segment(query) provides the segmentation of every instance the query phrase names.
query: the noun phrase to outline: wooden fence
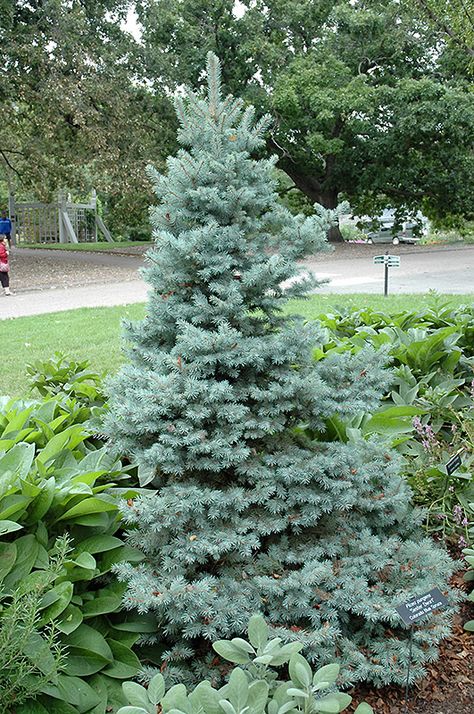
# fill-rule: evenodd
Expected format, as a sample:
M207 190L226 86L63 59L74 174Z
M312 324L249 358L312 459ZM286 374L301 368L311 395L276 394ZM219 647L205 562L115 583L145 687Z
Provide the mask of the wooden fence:
M75 203L63 193L59 194L57 202L53 203L29 202L17 202L12 194L9 198L9 212L12 223L12 239L15 244L22 245L62 243L79 243L96 242L101 234L106 241L113 242L113 238L97 212L97 198L94 190L89 203Z

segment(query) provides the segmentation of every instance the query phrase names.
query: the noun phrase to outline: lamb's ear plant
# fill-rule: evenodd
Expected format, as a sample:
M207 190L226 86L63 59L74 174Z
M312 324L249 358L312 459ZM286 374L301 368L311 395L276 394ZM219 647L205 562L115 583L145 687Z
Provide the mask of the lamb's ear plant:
M281 644L280 638L269 640L267 625L262 616L256 615L249 620L249 641L239 638L218 641L212 646L218 655L227 661L242 664L244 668L236 667L232 670L226 684L216 691L207 679L198 684L189 694L183 684L176 684L167 691L164 677L160 672L152 678L147 689L138 683L127 682L122 685L124 695L130 705L121 708L117 714L215 714L296 714L337 713L345 710L352 700L351 696L337 690L337 682L340 671L340 664L328 664L314 672L308 662L298 651L301 647L300 643ZM279 681L277 672L268 669L288 665L289 680ZM371 714L372 708L365 702L356 708L356 714Z

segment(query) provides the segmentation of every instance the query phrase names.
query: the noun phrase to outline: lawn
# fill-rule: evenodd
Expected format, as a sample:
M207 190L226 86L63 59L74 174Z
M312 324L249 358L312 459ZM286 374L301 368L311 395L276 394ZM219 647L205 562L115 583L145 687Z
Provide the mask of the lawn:
M49 359L57 350L77 359L88 358L93 369L100 373L115 373L123 360L120 336L120 318L137 319L144 315L144 304L98 308L85 308L39 316L25 317L0 321L2 339L2 369L0 375L0 395L23 396L27 390L26 365L37 360ZM307 301L293 301L288 306L288 312L298 313L309 319L338 307L369 307L383 309L394 313L404 309L422 308L436 301L448 302L454 306L474 302L474 294L441 296L424 295L394 295L386 297L370 294L326 294L311 296Z

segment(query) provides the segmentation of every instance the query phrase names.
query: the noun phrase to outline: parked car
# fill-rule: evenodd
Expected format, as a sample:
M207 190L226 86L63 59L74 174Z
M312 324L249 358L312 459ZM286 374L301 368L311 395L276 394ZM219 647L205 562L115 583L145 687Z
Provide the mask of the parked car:
M394 245L401 243L414 244L420 240L419 236L414 233L415 224L411 222L404 222L401 229L396 229L393 222L380 223L380 228L377 230L367 232L367 243L391 243Z

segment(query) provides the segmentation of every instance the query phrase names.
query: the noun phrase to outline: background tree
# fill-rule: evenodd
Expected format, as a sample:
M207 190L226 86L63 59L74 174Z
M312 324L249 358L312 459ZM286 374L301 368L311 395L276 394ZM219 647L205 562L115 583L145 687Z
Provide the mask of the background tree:
M443 33L447 38L460 47L474 60L474 11L472 4L469 0L416 0L416 3L425 17L432 23L435 28Z
M338 354L315 364L312 357L318 329L282 313L287 297L304 295L311 281L299 281L296 260L323 247L327 228L335 216L322 209L312 217L293 216L279 201L272 178L274 159L252 160L251 156L262 147L268 116L255 124L252 106L243 112L242 101L221 97L217 59L208 55L208 94L204 100L192 94L176 102L181 148L167 163L167 175L152 171L159 204L152 213L157 247L150 252L147 279L151 288L145 319L127 329L130 361L112 382L106 429L115 446L138 463L140 477L156 489L123 507L126 520L135 526L128 539L146 554L146 562L135 569L125 564L116 567L121 578L128 583L125 606L156 613L166 645L163 667L171 678L219 678L225 673L209 646L214 639L243 635L249 615L259 610L268 620L276 637L302 642L309 657L323 662L341 658L348 680L368 679L379 684L406 680L407 631L400 624L395 605L438 584L444 591L451 568L447 555L424 537L395 455L382 443L361 438L348 443L331 440L331 418L373 409L386 378L377 353ZM413 675L419 678L427 661L436 656L436 644L448 631L445 613L414 630Z
M240 13L232 1L188 0L172 5L161 0L139 0L137 6L143 27L149 78L168 78L170 88L184 82L196 86L200 76L200 50L213 49L223 58L225 88L255 104L260 112L270 111L275 122L267 146L279 155L279 165L311 202L317 201L328 208L336 206L338 194L348 197L355 212L377 212L382 204L400 207L400 211L422 209L430 215L442 218L451 213L465 214L474 205L473 130L474 99L464 66L458 61L454 70L451 54L442 37L414 5L378 0L326 0L316 3L311 0L270 0L240 3ZM336 230L331 237L341 238Z
M151 154L158 161L172 148L170 126L173 122L168 101L162 94L149 91L140 78L136 42L119 27L130 2L122 0L97 0L85 3L78 0L68 3L57 0L16 1L4 5L0 25L0 79L2 90L2 122L0 128L0 157L3 171L12 188L47 201L62 187L82 194L94 187L105 197L117 223L124 220L133 223L145 215L149 189L144 177L144 167Z

